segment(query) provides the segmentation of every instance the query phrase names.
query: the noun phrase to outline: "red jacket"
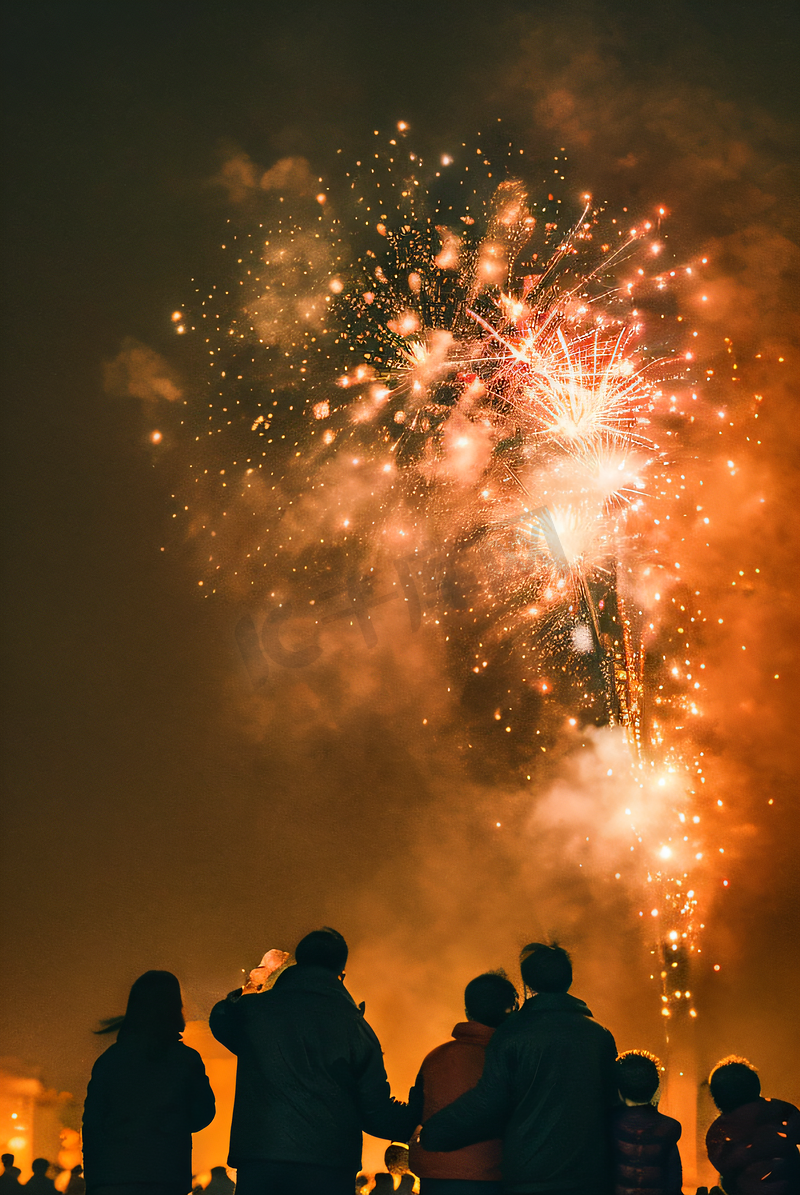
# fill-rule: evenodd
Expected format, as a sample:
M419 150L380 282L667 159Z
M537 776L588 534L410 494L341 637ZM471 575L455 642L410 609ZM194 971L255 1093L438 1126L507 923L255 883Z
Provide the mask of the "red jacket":
M721 1174L724 1187L728 1195L796 1195L800 1190L800 1157L797 1147L800 1142L800 1111L793 1105L783 1101L760 1098L717 1118L708 1129L706 1142L709 1159Z
M476 1022L461 1022L454 1027L452 1035L454 1040L446 1042L430 1052L424 1060L409 1098L410 1105L418 1109L418 1118L421 1123L476 1085L483 1072L485 1049L495 1030ZM501 1178L502 1143L500 1139L481 1142L450 1152L436 1152L425 1150L418 1143L410 1146L409 1169L420 1178L499 1182Z

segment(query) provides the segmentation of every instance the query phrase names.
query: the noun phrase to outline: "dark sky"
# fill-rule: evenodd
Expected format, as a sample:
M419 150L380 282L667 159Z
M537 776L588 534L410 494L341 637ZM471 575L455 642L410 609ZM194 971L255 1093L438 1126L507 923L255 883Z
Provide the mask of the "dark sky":
M232 607L199 600L192 551L170 528L179 460L151 451L141 408L104 394L102 368L131 336L181 364L168 319L211 260L232 204L213 180L225 159L242 151L265 170L283 156L305 156L317 174L330 177L338 149L355 158L376 130L407 119L423 144L444 151L501 116L517 141L540 159L568 146L575 190L602 185L614 203L669 201L689 242L723 246L733 289L727 310L742 342L789 352L786 267L796 262L795 200L797 6L793 3L639 2L356 3L31 3L6 6L4 390L5 448L5 805L3 819L4 1051L41 1070L46 1082L81 1093L98 1046L87 1030L120 1008L131 979L152 965L180 974L190 1015L199 1017L268 946L289 944L320 921L336 923L384 969L381 1031L411 1052L413 1018L425 1017L425 984L408 981L421 950L439 951L443 966L424 1043L450 1028L447 1007L474 966L513 964L512 943L526 940L525 883L512 856L483 857L481 800L462 791L441 756L431 765L390 699L338 716L306 680L280 708L253 708L232 649ZM764 1050L775 1082L786 1084L798 1027L780 1024L797 971L791 922L798 900L787 845L797 821L780 801L773 821L741 839L739 892L715 918L714 948L731 958L731 979L706 998L742 1031L714 1035L707 1051ZM792 719L759 690L730 724L718 702L719 742L738 740L731 756L749 785L786 797ZM774 493L790 493L797 432L792 390L776 390L785 405L772 423ZM789 607L789 584L781 579L750 613L765 645ZM499 887L503 958L484 959L485 939L460 949L472 922L491 935L490 897ZM597 982L602 1014L653 1028L606 976ZM790 531L746 531L783 570L791 557ZM354 958L354 991L377 983ZM634 947L620 930L615 966ZM444 824L449 836L437 862L436 840ZM393 1015L405 1020L405 1038L388 1024Z

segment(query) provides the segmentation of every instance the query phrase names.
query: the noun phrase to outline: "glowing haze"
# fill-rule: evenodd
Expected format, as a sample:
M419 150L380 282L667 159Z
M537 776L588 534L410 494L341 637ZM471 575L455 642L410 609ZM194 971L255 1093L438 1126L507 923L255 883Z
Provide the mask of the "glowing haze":
M796 224L789 98L796 9L781 0L760 7L581 3L574 5L427 6L422 15L361 5L173 10L123 6L19 13L14 57L16 193L20 216L8 246L17 268L6 330L18 362L8 404L23 532L10 540L13 794L6 807L7 1048L79 1096L101 1042L89 1027L123 1008L130 981L153 965L178 973L194 1021L272 946L288 948L312 925L337 924L352 945L347 982L379 1032L397 1093L458 1017L463 984L485 966L515 968L520 944L553 933L574 952L577 991L625 1047L664 1048L663 1029L695 1030L699 1073L731 1050L752 1056L767 1092L797 1101L796 1025L786 1014L797 986L796 631ZM441 316L431 312L429 285L438 276L456 290ZM522 245L501 218L520 199Z

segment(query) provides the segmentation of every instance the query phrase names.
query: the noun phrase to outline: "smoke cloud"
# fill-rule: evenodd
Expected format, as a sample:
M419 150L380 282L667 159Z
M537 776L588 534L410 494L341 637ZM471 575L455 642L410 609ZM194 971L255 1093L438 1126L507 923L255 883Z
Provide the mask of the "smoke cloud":
M308 160L300 156L289 156L278 159L272 166L265 170L258 167L244 151L235 151L225 158L218 174L210 181L225 190L231 203L239 205L259 192L275 192L281 195L302 197L314 194L319 190L319 179L313 175Z
M131 337L126 337L118 355L103 366L103 379L105 392L113 397L136 398L147 404L156 404L164 401L173 403L182 397L182 391L177 381L176 373L165 359L153 349Z

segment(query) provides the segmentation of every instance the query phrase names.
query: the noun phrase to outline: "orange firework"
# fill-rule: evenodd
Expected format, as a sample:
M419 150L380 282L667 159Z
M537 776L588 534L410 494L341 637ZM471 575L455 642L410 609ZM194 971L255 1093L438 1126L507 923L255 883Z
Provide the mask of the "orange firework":
M679 281L694 286L698 267L669 262L659 214L632 227L583 196L574 219L566 222L558 199L539 197L516 178L458 189L449 177L455 155L445 155L427 179L418 156L405 150L403 128L368 168L348 176L356 213L348 236L330 193L300 201L268 226L231 233L225 244L242 264L241 296L226 314L220 287L202 293L196 313L176 312L177 330L205 331L211 388L195 438L193 528L210 550L201 584L209 595L224 585L240 593L267 592L285 617L294 576L306 577L305 616L320 632L345 618L366 628L369 602L385 601L365 585L393 560L406 603L438 634L447 617L447 644L460 674L487 676L497 659L505 668L503 689L521 694L554 740L567 724L590 729L595 739L610 811L606 824L626 852L617 874L635 875L651 896L639 911L653 922L665 954L665 1013L692 1005L685 982L668 986L698 943L700 886L709 861L703 825L709 808L702 754L690 730L700 715L702 663L695 663L683 623L708 617L681 570L670 520L687 482L667 425L694 402L690 323L671 308ZM270 639L275 618L261 635L242 632L251 660ZM340 576L345 606L325 613L322 600ZM539 749L526 725L526 767ZM433 580L440 605L424 607Z

